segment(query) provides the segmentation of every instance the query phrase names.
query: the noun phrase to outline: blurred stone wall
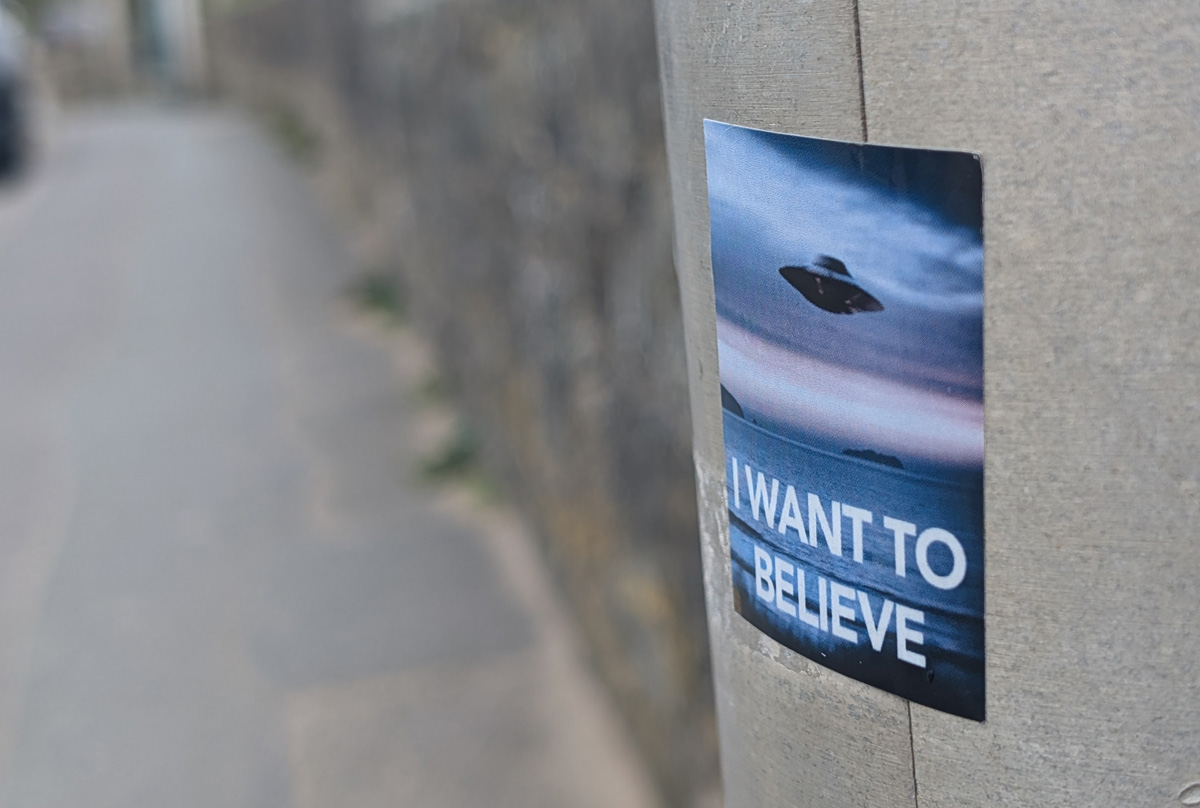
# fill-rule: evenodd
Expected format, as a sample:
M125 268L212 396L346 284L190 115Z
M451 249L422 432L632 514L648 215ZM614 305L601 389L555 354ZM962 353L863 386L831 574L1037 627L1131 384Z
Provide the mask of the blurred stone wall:
M450 386L472 419L489 469L536 525L599 671L620 705L671 806L708 805L718 791L715 737L698 542L682 328L671 254L672 233L650 0L275 0L212 10L210 30L219 83L262 106L291 105L319 135L321 171L337 174L378 264L402 278L410 313L436 345Z

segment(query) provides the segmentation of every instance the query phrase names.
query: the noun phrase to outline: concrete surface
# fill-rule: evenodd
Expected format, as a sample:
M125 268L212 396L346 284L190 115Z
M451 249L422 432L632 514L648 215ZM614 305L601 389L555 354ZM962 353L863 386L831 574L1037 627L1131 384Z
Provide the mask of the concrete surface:
M758 2L656 0L680 274L687 337L701 522L726 795L728 806L1147 806L1200 805L1200 544L1194 534L1200 515L1200 303L1196 268L1200 101L1200 6L1183 0L1152 4L847 0L765 0ZM702 121L704 117L802 135L979 152L984 166L985 250L987 721L978 724L934 711L827 671L763 635L733 610L712 270Z
M1200 190L1200 5L1184 0L1129 5L1118 0L1056 5L1010 0L907 0L902 4L860 0L867 125L871 140L978 151L984 162L986 344L988 724L977 726L913 705L914 762L922 808L968 805L1129 808L1200 804L1200 551L1200 298L1198 205Z
M419 399L420 351L409 336L365 329L341 297L355 270L299 178L252 126L226 111L126 107L68 115L59 141L31 182L0 197L0 693L0 790L7 806L630 806L653 805L646 781L603 695L581 665L567 625L527 537L511 515L472 504L470 496L421 485L413 471L431 429Z

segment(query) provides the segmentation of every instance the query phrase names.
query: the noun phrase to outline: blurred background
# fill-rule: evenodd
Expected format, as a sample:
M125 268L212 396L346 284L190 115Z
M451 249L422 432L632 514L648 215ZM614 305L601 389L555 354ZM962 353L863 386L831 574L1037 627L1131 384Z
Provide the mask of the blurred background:
M691 432L650 0L0 0L0 525L0 804L7 806L718 806L720 793L690 447Z

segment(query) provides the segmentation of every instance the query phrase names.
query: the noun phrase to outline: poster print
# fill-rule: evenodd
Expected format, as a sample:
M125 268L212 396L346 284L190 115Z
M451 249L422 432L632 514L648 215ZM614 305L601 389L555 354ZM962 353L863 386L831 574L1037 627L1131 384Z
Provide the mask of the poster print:
M922 704L969 719L985 719L983 504L983 263L981 166L972 154L847 143L771 133L706 120L705 129L734 595L736 611L764 633L825 667Z

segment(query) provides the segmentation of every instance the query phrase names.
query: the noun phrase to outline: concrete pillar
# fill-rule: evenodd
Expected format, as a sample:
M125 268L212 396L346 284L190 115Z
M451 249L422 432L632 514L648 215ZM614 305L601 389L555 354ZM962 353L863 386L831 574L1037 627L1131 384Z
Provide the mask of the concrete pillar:
M676 255L684 307L708 605L728 806L1148 806L1200 805L1200 272L1200 8L1190 0L1135 4L1111 0L1069 4L1020 0L657 0L666 125L676 220ZM733 611L703 127L705 118L801 135L978 152L984 166L986 434L986 722L976 723L920 706L827 670L768 638Z

